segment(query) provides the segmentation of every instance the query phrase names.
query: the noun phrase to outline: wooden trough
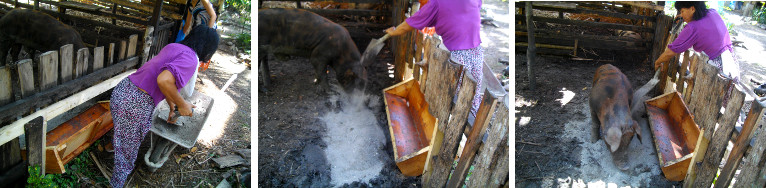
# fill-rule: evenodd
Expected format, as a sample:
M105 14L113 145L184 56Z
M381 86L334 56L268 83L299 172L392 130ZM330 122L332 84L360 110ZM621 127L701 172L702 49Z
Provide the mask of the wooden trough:
M431 144L436 118L429 113L428 106L416 80L410 79L387 88L383 91L385 99L386 111L394 154L395 161L398 167L404 175L411 176L417 176L422 174L428 154L431 149Z
M700 131L691 114L682 99L680 93L676 92L670 92L646 101L646 110L649 117L650 126L661 168L667 179L673 181L682 181L686 175L689 165L695 150Z

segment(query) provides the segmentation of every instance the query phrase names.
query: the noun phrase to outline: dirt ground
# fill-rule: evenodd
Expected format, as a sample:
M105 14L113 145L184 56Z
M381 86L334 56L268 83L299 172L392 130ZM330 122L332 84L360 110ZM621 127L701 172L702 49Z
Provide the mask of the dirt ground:
M390 46L385 46L376 58L377 63L367 68L369 81L364 94L355 93L349 94L335 92L328 94L315 92L318 85L313 84L314 72L307 58L293 57L285 61L279 61L269 54L269 62L271 83L266 91L258 91L258 186L269 187L327 187L332 186L355 187L367 186L372 187L420 187L420 177L405 177L395 165L385 112L381 95L383 89L396 83L389 75L392 71L393 56ZM482 45L485 49L485 60L496 74L502 74L508 65L499 62L508 59L509 30L508 2L495 0L484 2L486 8L491 10L499 27L483 26L482 33ZM384 35L383 28L347 27L359 50L363 52L371 38L363 36L355 36L354 33L367 33L379 37ZM364 171L382 165L381 171L371 176L355 177L346 173L343 179L333 179L333 168L347 168L360 173L368 173ZM330 18L341 25L352 25L353 18ZM354 156L362 156L366 153L379 161L363 161ZM329 77L330 83L337 84L334 72L330 72ZM361 119L365 122L346 121L346 119ZM370 143L368 145L356 144L354 142ZM343 145L335 142L346 143L345 151ZM346 160L353 164L341 163ZM357 109L353 106L364 106ZM258 83L262 83L260 75Z
M537 88L530 90L527 74L526 53L515 53L515 70L516 87L515 91L516 117L515 170L517 187L569 187L602 186L661 187L680 186L682 182L667 181L659 169L659 162L650 136L645 136L640 144L637 139L633 139L630 146L632 156L628 171L621 171L616 169L602 139L595 143L590 143L590 114L587 102L595 69L599 66L608 63L615 65L623 71L635 89L648 81L652 74L650 65L637 60L647 58L643 55L625 54L618 52L604 52L601 58L597 58L593 61L577 61L553 57L538 56L533 68L536 72ZM750 78L763 83L765 70L763 64L757 61L766 46L766 39L761 34L764 30L742 21L738 14L727 12L727 17L735 21L734 31L739 35L733 35L734 40L744 41L743 46L734 47L740 61L742 80L751 87ZM642 124L644 135L648 135L647 126Z

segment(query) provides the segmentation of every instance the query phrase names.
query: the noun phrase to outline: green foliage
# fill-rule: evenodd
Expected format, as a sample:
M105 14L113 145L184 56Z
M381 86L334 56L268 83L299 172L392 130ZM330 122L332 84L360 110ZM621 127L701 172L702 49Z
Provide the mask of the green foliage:
M753 16L752 16L755 21L760 24L766 24L766 5L765 5L758 9L753 10Z
M224 2L228 5L233 7L237 10L239 10L239 13L249 21L249 17L251 10L251 1L249 0L227 0Z
M235 40L235 44L238 48L246 50L244 51L249 54L251 49L250 44L251 46L251 37L250 33L246 33L245 32L237 34L234 36Z
M52 188L57 188L56 184L54 184L53 180L53 176L52 174L44 175L40 175L41 169L42 168L38 165L32 165L34 166L29 166L28 169L29 176L27 180L27 184L26 187L29 188L45 187Z

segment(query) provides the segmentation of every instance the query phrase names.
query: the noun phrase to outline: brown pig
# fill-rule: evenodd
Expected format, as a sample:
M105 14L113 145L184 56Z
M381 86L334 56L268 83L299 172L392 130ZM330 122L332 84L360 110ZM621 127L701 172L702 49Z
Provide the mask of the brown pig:
M626 150L634 135L638 136L639 141L641 141L641 132L637 122L633 118L631 113L632 91L632 87L626 76L617 68L609 64L601 66L597 69L592 83L593 85L589 98L589 102L591 114L592 127L591 142L595 142L599 139L604 139L606 146L612 153L615 165L622 170L627 170L627 160L625 156Z
M73 28L59 21L55 18L39 11L27 9L14 9L5 14L0 20L0 61L0 66L4 65L9 48L11 50L12 62L16 61L20 47L22 46L43 52L54 50L58 50L63 46L67 44L73 44L75 52L85 46L79 33Z

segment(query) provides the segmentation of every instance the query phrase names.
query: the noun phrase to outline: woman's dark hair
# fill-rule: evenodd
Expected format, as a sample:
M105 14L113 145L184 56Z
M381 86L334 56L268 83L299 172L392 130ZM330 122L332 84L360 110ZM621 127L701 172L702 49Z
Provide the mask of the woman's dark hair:
M206 25L199 25L193 27L188 36L187 36L181 41L179 43L187 46L193 49L197 55L200 61L206 62L211 59L216 50L217 50L220 38L219 34L217 33L215 29L207 27Z
M704 1L676 1L674 5L675 9L680 12L681 8L688 8L693 7L695 8L695 12L692 17L693 20L699 20L705 17L707 13L707 9Z

